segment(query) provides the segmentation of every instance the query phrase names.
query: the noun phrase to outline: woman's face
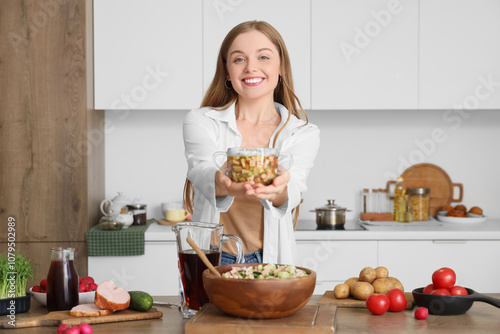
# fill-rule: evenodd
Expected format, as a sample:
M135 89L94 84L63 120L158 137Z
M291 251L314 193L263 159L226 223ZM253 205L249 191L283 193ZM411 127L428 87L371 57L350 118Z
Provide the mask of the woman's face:
M278 78L280 74L280 58L279 53L275 45L263 34L255 29L241 34L234 40L229 49L228 53L226 66L228 74L227 79L231 81L233 88L239 96L239 100L248 99L258 99L264 97L270 97L272 100L274 90L278 82Z

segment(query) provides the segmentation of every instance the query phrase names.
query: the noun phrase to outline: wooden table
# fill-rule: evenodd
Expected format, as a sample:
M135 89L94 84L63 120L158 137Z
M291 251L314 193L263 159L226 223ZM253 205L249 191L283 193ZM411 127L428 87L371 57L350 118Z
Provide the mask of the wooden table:
M418 333L424 332L431 333L451 333L455 334L464 333L472 333L476 334L487 333L500 333L500 309L482 302L475 302L473 306L466 314L458 316L437 316L431 315L425 320L414 320L412 311L406 311L395 313L388 312L380 316L371 315L367 309L359 308L338 308L337 313L337 326L336 333ZM92 325L94 333L123 334L152 333L165 334L184 333L184 324L189 320L184 320L176 307L154 306L164 314L162 319L144 320ZM55 327L21 328L17 333L29 334L48 333L53 334L57 331ZM46 314L46 309L33 300L29 313L19 314L16 317L36 316ZM154 300L179 304L178 297L155 297ZM322 296L313 296L308 304L316 304ZM500 298L500 294L487 294L493 297ZM16 333L15 328L9 332ZM209 328L206 333L210 333Z

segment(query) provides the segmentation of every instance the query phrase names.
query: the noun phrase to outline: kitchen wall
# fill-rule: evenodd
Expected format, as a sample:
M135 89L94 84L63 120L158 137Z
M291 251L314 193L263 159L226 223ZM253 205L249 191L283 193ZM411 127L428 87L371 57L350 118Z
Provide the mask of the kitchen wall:
M349 111L308 111L310 122L318 125L321 130L321 145L314 169L308 179L308 187L300 213L300 219L315 219L315 213L309 210L325 205L327 199L334 199L339 204L355 211L347 214L348 219L357 217L360 209L359 195L361 188L384 188L387 180L393 179L411 165L423 162L433 163L444 169L454 183L462 183L464 188L463 203L469 207L475 205L482 207L486 215L500 218L500 209L498 191L500 187L500 156L497 151L500 140L500 112L492 110L450 110L383 111L379 110ZM161 202L181 200L187 166L183 153L182 124L186 111L125 110L121 111L106 111L105 160L105 198L113 198L118 191L131 198L139 197L148 207L148 217L161 218Z

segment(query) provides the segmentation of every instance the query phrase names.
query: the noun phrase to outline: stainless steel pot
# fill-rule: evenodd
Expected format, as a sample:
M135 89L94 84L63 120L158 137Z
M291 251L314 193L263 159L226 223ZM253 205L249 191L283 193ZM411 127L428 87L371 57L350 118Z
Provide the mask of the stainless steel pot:
M327 228L330 227L339 227L345 225L345 212L350 211L333 203L336 200L327 200L327 205L323 207L317 208L315 210L311 210L311 212L316 212L316 220L318 227L322 228L323 227Z

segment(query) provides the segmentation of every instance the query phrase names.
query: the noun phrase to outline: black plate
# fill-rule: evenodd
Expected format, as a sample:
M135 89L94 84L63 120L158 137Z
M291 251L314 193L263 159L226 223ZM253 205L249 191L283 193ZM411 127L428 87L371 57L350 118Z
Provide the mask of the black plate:
M439 315L458 315L466 313L472 306L475 301L481 301L500 308L500 299L486 296L479 293L471 289L467 288L466 289L469 295L463 296L457 296L435 295L421 293L424 288L413 289L412 294L414 298L414 304L428 309L430 314Z

